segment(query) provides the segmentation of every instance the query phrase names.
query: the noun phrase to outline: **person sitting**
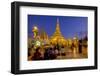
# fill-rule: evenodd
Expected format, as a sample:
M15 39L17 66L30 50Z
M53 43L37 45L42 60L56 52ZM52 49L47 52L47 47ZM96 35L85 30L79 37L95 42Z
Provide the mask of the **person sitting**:
M50 59L56 59L57 56L55 50L52 48L50 48Z
M44 54L44 60L46 60L50 59L50 57L49 53L48 48L46 48Z
M40 47L38 47L35 52L33 58L33 60L42 60L43 59L42 55L40 51Z

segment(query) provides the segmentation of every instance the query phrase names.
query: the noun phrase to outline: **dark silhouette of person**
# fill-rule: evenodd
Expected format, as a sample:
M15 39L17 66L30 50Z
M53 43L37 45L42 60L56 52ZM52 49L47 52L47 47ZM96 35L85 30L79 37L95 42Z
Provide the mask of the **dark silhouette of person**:
M28 56L31 56L30 52L31 48L28 48Z
M82 53L82 40L79 40L79 46L78 44L79 49L79 53Z
M28 48L28 60L32 60L31 48Z
M45 49L44 58L46 60L55 59L56 57L55 50L54 49L50 47L51 48Z
M52 48L50 48L49 52L50 50L50 59L55 59L56 58L56 54L54 49Z
M44 54L44 59L46 60L50 59L50 57L49 53L48 48L46 48Z
M33 60L42 60L43 59L40 51L40 47L38 47L35 52L33 58Z

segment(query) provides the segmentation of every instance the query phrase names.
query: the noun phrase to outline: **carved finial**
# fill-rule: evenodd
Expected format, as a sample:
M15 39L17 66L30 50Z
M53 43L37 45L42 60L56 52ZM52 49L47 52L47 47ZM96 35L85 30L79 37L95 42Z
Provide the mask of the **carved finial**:
M59 18L57 18L57 23L59 23Z

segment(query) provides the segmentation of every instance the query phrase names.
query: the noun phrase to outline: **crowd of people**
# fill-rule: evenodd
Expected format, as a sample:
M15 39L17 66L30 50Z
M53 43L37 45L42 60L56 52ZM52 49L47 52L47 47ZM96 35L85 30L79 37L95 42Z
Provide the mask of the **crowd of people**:
M38 47L34 49L34 46L30 48L28 48L28 60L48 60L57 59L58 56L66 56L67 55L66 51L70 50L69 49L73 52L74 52L74 53L78 51L79 54L83 53L82 52L82 47L81 43L80 45L81 41L77 46L73 44L69 47L67 45L67 47L56 45L55 46L53 45L51 46L50 44L49 47L44 48L46 47L42 46L44 47Z
M63 47L59 48L61 47L55 46L57 47L52 47L44 48L38 47L35 49L34 50L32 48L29 48L28 51L28 60L47 60L56 59L57 57L57 56L61 55L65 55L65 53L61 53L61 48L62 48L62 52L64 47ZM33 53L32 51L32 49L34 51Z

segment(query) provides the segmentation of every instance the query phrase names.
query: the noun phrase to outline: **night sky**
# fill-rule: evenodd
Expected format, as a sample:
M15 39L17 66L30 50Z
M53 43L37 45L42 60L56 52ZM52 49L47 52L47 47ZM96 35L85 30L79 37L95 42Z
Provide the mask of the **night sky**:
M39 30L43 30L47 33L49 37L52 36L55 31L57 21L57 17L59 19L60 27L61 32L64 37L67 38L72 38L77 35L79 38L83 37L85 33L86 36L87 32L88 27L87 29L88 25L88 18L87 17L83 17L71 16L52 16L48 15L50 16L44 15L28 15L28 36L31 36L32 38L33 33L32 32L32 28L35 24L37 26Z

